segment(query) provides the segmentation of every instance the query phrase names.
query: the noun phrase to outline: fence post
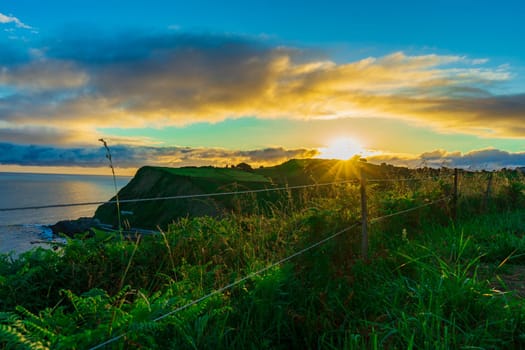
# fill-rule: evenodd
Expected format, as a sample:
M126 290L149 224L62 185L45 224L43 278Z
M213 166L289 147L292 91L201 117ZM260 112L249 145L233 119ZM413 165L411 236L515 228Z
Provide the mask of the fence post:
M493 178L493 172L490 172L489 174L487 186L485 194L484 209L486 212L488 209L491 193L492 184Z
M454 184L453 188L452 207L452 213L451 213L453 221L456 221L457 217L457 212L458 192L458 172L459 174L458 168L454 168Z
M368 260L368 214L367 205L366 182L366 177L363 164L361 164L360 171L360 184L361 202L362 238L362 255L363 259Z

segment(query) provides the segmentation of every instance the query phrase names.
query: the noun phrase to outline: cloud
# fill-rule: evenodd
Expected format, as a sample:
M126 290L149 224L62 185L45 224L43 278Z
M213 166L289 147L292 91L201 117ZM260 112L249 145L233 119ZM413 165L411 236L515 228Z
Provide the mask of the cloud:
M210 148L166 147L156 147L124 145L110 146L113 161L116 166L122 168L137 168L145 165L168 166L187 166L191 165L200 166L204 165L223 166L247 162L255 166L277 164L293 158L310 158L318 154L317 150L309 149L285 149L281 147L247 151ZM0 164L7 165L34 166L45 166L54 167L58 166L75 167L106 167L105 151L102 147L76 148L65 148L31 145L22 145L11 143L0 143Z
M74 132L68 132L65 130L59 130L55 128L44 128L38 127L24 126L22 127L12 128L8 127L0 128L0 138L3 142L18 143L22 143L26 140L30 139L35 144L65 144L74 142L77 137Z
M255 167L280 164L290 159L297 159L314 158L319 155L319 151L315 149L300 148L296 149L287 149L280 147L250 150L233 150L213 148L164 147L116 144L110 147L114 164L120 168L136 168L146 165L175 167L186 166L219 166L232 165L244 162L248 163ZM525 163L525 152L511 152L489 148L464 153L458 152L448 152L444 150L437 150L416 155L396 154L378 154L367 157L368 161L375 164L386 163L400 166L415 167L454 167L477 170L485 170L520 167ZM22 145L5 142L0 144L0 164L5 165L63 167L78 167L95 168L108 166L105 151L101 146L93 147L69 147L65 148L33 145Z
M193 35L170 31L162 34L142 35L132 32L108 38L102 35L68 36L43 42L37 52L21 60L5 61L0 68L0 119L8 128L23 131L23 126L76 130L82 135L94 134L98 128L109 127L125 128L150 126L184 125L197 122L216 122L231 118L254 116L261 118L330 119L345 117L389 117L425 125L443 132L459 132L490 137L525 137L525 122L525 93L498 95L492 91L513 78L509 66L487 67L487 60L453 55L428 55L410 56L399 51L382 57L369 57L347 63L338 63L320 57L319 53L292 47L273 46L262 40L230 35Z
M239 156L243 157L247 157L250 162L263 162L278 163L294 158L311 158L319 155L319 151L314 149L299 149L287 150L281 147L275 147L273 148L267 148L259 150L243 151L238 152Z
M454 168L462 168L476 170L491 170L496 169L522 167L525 163L525 152L511 152L490 148L486 149L476 150L464 153L458 152L449 152L442 150L437 150L416 155L384 154L367 157L367 160L374 163L387 163L395 165L413 167L440 167L444 166Z
M6 85L22 93L28 90L36 91L41 90L61 90L60 92L84 86L88 80L87 74L80 69L72 62L66 62L58 60L52 60L40 59L24 64L14 65L10 67L3 67L0 71L0 85Z
M1 24L5 24L14 23L16 27L27 29L32 29L32 27L24 23L17 18L13 16L9 15L5 15L1 13L0 14L0 22Z

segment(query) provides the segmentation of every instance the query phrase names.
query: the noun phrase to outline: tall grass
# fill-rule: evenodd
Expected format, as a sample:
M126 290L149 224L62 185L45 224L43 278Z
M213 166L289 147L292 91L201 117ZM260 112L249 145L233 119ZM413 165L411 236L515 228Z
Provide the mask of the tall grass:
M14 259L7 255L0 255L0 348L22 348L85 349L122 334L109 348L165 348L194 349L211 348L380 349L525 348L525 310L518 295L495 281L505 281L505 268L522 262L525 253L523 208L481 216L461 217L454 225L447 220L448 208L444 204L402 217L394 217L371 226L371 260L364 262L360 258L358 229L336 238L287 262L221 293L215 294L168 317L163 315L308 246L359 220L359 188L352 184L321 190L289 192L281 199L264 204L256 198L237 198L231 212L220 218L185 218L173 223L159 235L123 240L99 231L90 239L73 239L59 252L37 249ZM437 181L428 185L381 183L370 189L370 205L373 216L392 213L447 194L449 183ZM514 202L502 202L492 209L509 209L523 200L518 191ZM494 202L500 201L498 193L509 193L494 186ZM511 180L500 185L516 192ZM239 210L251 204L248 215Z
M110 167L112 174L114 186L116 202L117 211L118 225L118 229L122 234L122 225L121 214L119 197L117 185L116 178L115 170L113 164L112 155L109 147L106 141L102 138L98 140L103 143L103 146L106 152L106 158L108 159Z

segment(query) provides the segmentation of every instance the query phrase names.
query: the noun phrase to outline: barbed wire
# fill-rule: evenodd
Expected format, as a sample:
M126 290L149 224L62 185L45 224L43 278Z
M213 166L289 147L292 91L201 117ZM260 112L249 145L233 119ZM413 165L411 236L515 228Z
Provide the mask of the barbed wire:
M118 203L131 203L146 202L162 200L191 199L194 198L211 197L243 194L260 193L265 192L280 191L300 189L325 186L352 183L356 183L360 181L356 179L351 180L339 181L335 182L321 183L305 185L289 186L251 190L235 191L211 193L195 194L171 196L129 199L120 199ZM33 210L68 207L81 206L101 205L106 204L116 204L117 200L112 200L108 201L81 202L75 203L56 204L36 206L15 207L7 208L0 208L0 212L24 210Z
M251 273L229 284L211 292L182 306L175 309L152 320L152 322L157 322L165 318L180 312L211 297L221 293L241 283L265 272L294 258L325 243L334 238L358 226L361 223L356 223L331 235L305 248L300 250L293 254L267 266L261 269ZM95 350L114 342L124 337L129 331L127 331L93 347L89 348L89 350Z

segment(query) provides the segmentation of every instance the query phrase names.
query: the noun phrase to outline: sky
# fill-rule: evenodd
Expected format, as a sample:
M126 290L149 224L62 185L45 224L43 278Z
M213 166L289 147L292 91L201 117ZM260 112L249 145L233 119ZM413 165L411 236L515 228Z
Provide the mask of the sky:
M256 166L277 164L291 158L348 158L357 153L375 163L385 162L403 166L445 166L484 169L525 166L525 26L521 25L525 4L520 1L331 1L153 1L71 1L1 0L0 5L0 171L15 171L108 173L108 162L100 138L108 142L118 174L129 175L142 165L176 166L201 165L225 166L245 162Z

